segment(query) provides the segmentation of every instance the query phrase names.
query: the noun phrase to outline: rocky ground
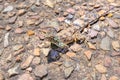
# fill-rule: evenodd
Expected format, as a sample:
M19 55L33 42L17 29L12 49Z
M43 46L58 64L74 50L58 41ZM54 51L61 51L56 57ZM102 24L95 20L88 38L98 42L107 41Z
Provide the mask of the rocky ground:
M0 0L0 80L120 80L120 0Z

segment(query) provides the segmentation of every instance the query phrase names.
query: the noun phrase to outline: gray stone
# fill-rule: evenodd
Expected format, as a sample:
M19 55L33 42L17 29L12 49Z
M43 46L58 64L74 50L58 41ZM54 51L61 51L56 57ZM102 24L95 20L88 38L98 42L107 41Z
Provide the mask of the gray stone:
M69 19L69 20L73 19L74 16L72 14L68 14L67 19Z
M107 32L108 36L112 38L116 37L115 36L114 31L113 30L109 28L109 30Z
M19 74L18 69L19 65L16 66L8 70L9 76L11 76Z
M94 24L92 28L95 30L100 31L100 25L98 24Z
M3 5L0 5L0 13L3 9Z
M108 37L106 37L101 40L100 48L104 50L110 50L111 45L110 38Z
M15 8L12 6L8 6L3 10L4 14L5 12L9 12L13 10Z
M68 78L70 76L74 69L73 67L68 67L70 68L65 68L64 72L65 76L65 78Z
M47 65L42 65L44 64L36 66L35 71L34 69L34 74L39 77L41 78L47 75L48 74L47 69Z

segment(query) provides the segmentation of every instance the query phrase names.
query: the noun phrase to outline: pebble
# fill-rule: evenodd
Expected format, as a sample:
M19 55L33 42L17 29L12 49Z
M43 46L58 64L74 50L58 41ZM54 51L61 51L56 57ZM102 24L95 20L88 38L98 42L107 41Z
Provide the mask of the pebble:
M23 73L21 76L20 74L17 80L36 80L30 75L32 74L27 73Z
M88 33L88 35L92 38L97 37L98 33L97 31L90 29Z
M4 80L5 78L2 72L0 72L0 80Z
M70 51L66 53L67 56L71 58L76 57L76 54L74 52L70 52Z
M58 51L52 49L52 51L51 49L48 55L48 63L52 62L53 61L59 60L60 58L60 56Z
M19 69L19 65L18 65L14 67L9 69L8 72L10 77L14 75L15 75L19 74L18 67Z
M84 52L84 53L88 60L91 60L92 55L92 51L88 50Z
M119 41L112 41L112 45L114 50L119 51L120 50L120 46Z
M95 67L98 72L103 74L107 72L107 68L100 64L96 65Z
M76 43L71 46L70 47L71 50L75 52L77 52L81 50L81 46L78 44Z
M40 56L40 49L39 48L35 48L33 54L36 56Z
M8 24L5 29L6 30L8 31L12 29L11 28Z
M91 49L95 50L96 49L95 45L89 42L87 42L88 47Z
M7 47L9 44L9 39L8 41L9 37L9 34L11 33L6 33L4 39L4 47Z
M28 30L27 33L28 36L31 36L35 34L34 31L30 30Z
M111 3L115 1L116 0L106 0Z
M48 56L50 49L51 48L44 48L43 47L42 52L45 56Z
M112 61L110 57L108 56L107 55L104 59L104 66L106 67L110 67L112 65Z
M109 26L113 28L114 29L118 29L119 27L119 25L114 21L112 19L106 18L109 24Z
M27 27L28 26L35 24L35 20L28 19L29 20L26 20Z
M10 5L6 7L3 11L4 13L12 11L14 8L14 7Z
M8 23L11 24L15 23L15 22L17 18L17 16L14 16L8 19Z
M112 52L111 56L113 57L116 56L120 56L120 53L118 52Z
M24 69L28 67L29 67L29 66L31 63L34 57L34 56L31 55L27 57L25 61L21 64L21 68Z
M72 14L68 14L67 19L69 20L73 19L74 16Z
M100 25L99 24L95 24L91 27L95 30L100 31L101 29L100 30Z
M108 79L111 80L118 80L120 79L116 76L112 76Z
M104 37L101 41L100 48L104 50L110 50L110 44L111 46L110 39L110 38L106 36L107 37Z
M65 17L59 17L56 19L60 22L63 22L65 19Z
M65 23L66 23L70 25L71 23L71 21L67 19L66 18Z
M19 28L16 28L14 32L17 34L19 34L23 33L23 29Z
M116 37L115 36L115 34L113 30L109 28L109 30L107 32L108 36L112 38Z
M79 19L75 19L77 20L73 21L73 23L76 27L77 26L83 27L84 25L84 21Z
M99 80L107 80L105 74L102 74L101 79Z
M40 59L41 61L40 57L35 57L32 61L32 65L36 65L40 64Z
M23 21L18 21L18 27L22 27L23 25Z
M26 10L25 9L21 9L16 13L20 16L21 16L26 13Z
M71 8L69 8L66 10L68 13L75 14L75 10Z
M47 75L48 73L47 69L47 65L45 65L41 64L43 65L39 65L35 67L34 74L39 77L41 78Z
M13 50L16 51L24 47L22 46L24 45L20 44L18 45L13 46Z
M65 68L64 72L65 76L65 78L68 78L70 76L74 69L73 67L68 67L70 68Z
M42 3L44 3L44 5L46 5L51 8L54 8L55 5L53 1L51 0L46 0Z

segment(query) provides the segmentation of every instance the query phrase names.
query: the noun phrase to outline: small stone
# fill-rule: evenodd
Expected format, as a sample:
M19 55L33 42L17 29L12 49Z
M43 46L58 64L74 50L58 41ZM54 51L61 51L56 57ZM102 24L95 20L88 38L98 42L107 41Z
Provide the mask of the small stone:
M31 25L35 24L35 20L28 19L27 21L26 19L26 23L28 26Z
M31 36L35 34L34 31L30 30L28 30L27 33L30 37Z
M8 22L11 24L15 23L15 22L17 18L17 16L12 16L14 17L9 18Z
M41 78L47 75L48 74L47 69L47 65L42 65L44 64L40 65L39 65L35 67L34 74L39 77Z
M24 69L28 67L29 67L29 66L31 63L34 57L31 55L27 57L25 61L21 64L21 68Z
M113 15L114 14L110 13L106 16L109 18L113 16Z
M5 29L8 31L12 29L11 28L8 24Z
M101 10L98 12L98 16L99 14L100 16L104 14L106 11L105 10Z
M0 80L4 80L5 78L2 72L0 70Z
M4 47L7 47L9 44L9 40L8 42L9 37L9 33L6 33L4 39Z
M111 56L113 57L116 56L120 56L120 53L118 52L112 52Z
M119 51L120 47L119 41L112 41L112 45L114 50Z
M43 47L42 52L45 56L48 56L50 49L51 48L44 48Z
M84 25L84 21L79 19L77 19L72 23L76 26L78 26L83 27Z
M108 79L111 80L118 80L120 79L116 76L112 76Z
M15 31L16 34L20 34L23 33L23 29L19 28L16 28Z
M21 76L20 74L17 80L36 80L28 73L23 73Z
M67 52L66 55L71 58L76 57L76 54L73 52Z
M23 46L22 44L19 45L17 45L13 46L13 50L16 51L24 47Z
M65 76L65 78L68 78L70 76L74 69L73 67L68 67L70 68L65 68L64 72Z
M0 29L4 29L4 26L0 25Z
M19 74L18 69L19 65L16 66L8 70L9 75L11 78L11 76Z
M33 54L36 56L40 56L40 49L39 48L35 48Z
M114 0L106 0L111 3L116 1Z
M44 5L46 5L51 8L54 8L55 4L54 3L52 0L45 0L44 3Z
M112 19L106 18L109 24L109 26L113 28L114 29L118 29L119 27L119 25L114 21Z
M56 19L60 22L63 22L65 19L65 17L59 17Z
M89 30L88 35L92 38L97 37L98 33L97 31L93 30Z
M23 21L18 21L18 27L22 27L23 25Z
M106 37L101 40L100 48L104 50L110 50L110 44L111 46L110 42L110 38L108 37Z
M16 13L20 16L22 15L25 14L26 10L25 9L21 9Z
M65 22L65 23L70 24L71 24L71 21L66 19Z
M69 19L69 20L73 19L74 16L72 14L68 14L67 19Z
M105 68L103 65L99 64L95 66L95 67L98 72L103 74L107 72L106 66Z
M107 80L105 74L102 74L101 79L99 80Z
M112 61L110 57L108 56L106 56L104 60L104 66L109 67L111 66Z
M15 8L12 6L8 6L3 10L4 14L5 12L9 12L13 10Z
M70 49L74 51L75 52L77 52L81 50L81 46L78 44L77 43L73 44L71 47L70 45Z
M100 17L101 22L102 21L105 20L105 17L101 16L103 17Z
M107 32L108 36L112 38L116 37L115 36L114 31L113 30L109 28L109 30Z
M92 43L88 42L87 43L88 47L91 49L95 50L96 48Z
M32 65L36 65L40 64L40 59L41 61L40 57L35 57L32 62Z
M92 28L95 30L100 31L100 25L98 24L94 24Z
M84 52L84 53L89 61L90 60L91 60L92 55L92 51L88 50Z
M12 60L12 54L9 54L7 58L6 57L6 62L11 62Z
M70 8L66 10L68 13L75 14L75 10L71 8Z

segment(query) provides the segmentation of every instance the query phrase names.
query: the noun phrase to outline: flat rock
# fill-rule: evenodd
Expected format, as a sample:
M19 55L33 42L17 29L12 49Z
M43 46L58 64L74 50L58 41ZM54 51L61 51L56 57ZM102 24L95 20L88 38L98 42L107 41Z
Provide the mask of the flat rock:
M100 64L99 64L95 66L96 70L100 73L102 73L102 74L107 72L107 68Z
M110 38L108 37L106 37L101 40L100 48L104 50L110 50L111 45L110 40Z
M89 42L87 42L88 47L91 49L95 50L96 49L95 45Z
M12 24L15 23L15 22L17 18L17 16L14 16L8 19L8 23Z
M108 56L107 55L104 59L104 66L109 67L111 66L112 62L111 58Z
M51 0L46 0L42 3L45 5L46 5L51 8L54 8L55 5L53 1Z
M9 76L11 76L19 74L18 67L19 69L19 65L16 66L8 70Z
M32 62L32 65L36 65L40 64L40 62L41 58L39 57L35 57Z
M0 13L3 9L3 5L0 5Z
M68 78L70 76L74 69L73 67L67 67L69 68L65 68L64 72L65 76L65 78Z
M36 56L40 56L40 49L39 48L35 48L33 54Z
M79 19L75 19L77 20L73 21L73 23L76 27L77 26L83 27L84 25L84 21Z
M97 37L98 33L97 31L90 29L88 33L88 35L92 38Z
M105 74L102 74L101 79L99 80L107 80Z
M34 56L31 55L27 57L25 61L21 64L21 68L24 69L28 67L29 67L29 66L31 63L34 57Z
M84 52L84 53L88 60L90 60L92 56L92 51L88 50Z
M81 46L78 44L76 43L74 44L69 48L75 52L77 52L81 50Z
M23 73L21 76L20 74L17 80L36 80L30 75L32 74L27 73Z
M44 48L43 47L42 52L45 56L48 56L50 49L51 48Z
M112 41L112 45L114 50L119 51L120 47L119 41Z
M14 7L10 5L8 6L5 8L4 8L3 12L6 13L4 12L9 12L13 10L14 8Z
M120 79L116 76L112 76L108 79L111 80L118 80Z
M23 33L23 29L21 28L16 28L14 32L17 34L19 34Z
M95 24L91 27L95 30L100 31L100 25L99 24Z
M24 47L22 46L24 45L20 44L18 45L13 46L13 50L16 51Z
M41 78L47 75L48 74L47 69L47 65L42 65L44 64L36 66L35 71L34 69L34 74L39 77Z
M9 39L8 41L9 37L9 33L6 33L4 39L4 47L7 47L9 44Z
M76 54L73 52L67 52L66 55L71 58L74 57L76 57Z

